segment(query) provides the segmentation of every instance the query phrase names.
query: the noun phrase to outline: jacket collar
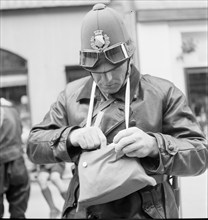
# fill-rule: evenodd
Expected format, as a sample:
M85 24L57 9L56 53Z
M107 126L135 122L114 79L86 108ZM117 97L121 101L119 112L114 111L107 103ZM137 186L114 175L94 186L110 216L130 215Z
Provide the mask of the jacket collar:
M90 77L87 81L84 86L81 90L78 96L76 101L78 102L85 99L90 99L92 85L93 81L92 77Z
M139 88L140 74L139 72L133 64L132 67L130 77L130 92L131 102L134 98L135 94L137 94ZM91 76L80 92L80 93L77 98L77 101L80 101L85 99L90 100L91 91L93 80ZM111 96L117 100L125 102L125 87L127 86L123 86L118 92ZM97 86L96 93L96 99L99 100L102 95L102 94Z

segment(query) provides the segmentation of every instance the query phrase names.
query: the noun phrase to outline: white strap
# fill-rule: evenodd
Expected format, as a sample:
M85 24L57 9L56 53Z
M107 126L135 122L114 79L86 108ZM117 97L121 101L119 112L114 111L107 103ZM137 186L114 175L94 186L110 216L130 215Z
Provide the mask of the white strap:
M92 88L91 90L91 94L89 107L88 114L87 118L86 127L90 127L91 125L92 115L93 111L94 101L95 96L96 84L94 80L93 82Z
M126 87L125 98L125 118L126 130L129 126L129 119L130 103L130 80L128 75Z
M4 108L0 106L0 129L2 127L4 118Z
M104 113L102 112L104 111L99 111L99 113L98 113L95 121L94 126L99 127L100 124Z
M128 76L127 80L125 96L125 118L126 130L129 126L129 120L130 102L130 81L129 76ZM93 85L92 85L90 101L88 113L86 125L86 127L90 127L91 125L92 116L93 112L94 102L95 95L96 85L95 81L93 81ZM99 126L101 120L103 115L103 112L99 112L95 123L96 126Z

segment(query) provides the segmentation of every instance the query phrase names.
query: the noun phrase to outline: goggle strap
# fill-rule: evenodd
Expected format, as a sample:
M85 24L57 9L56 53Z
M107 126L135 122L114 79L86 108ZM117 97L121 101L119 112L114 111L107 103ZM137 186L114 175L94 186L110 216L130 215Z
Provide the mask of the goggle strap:
M128 56L126 48L123 43L122 45L121 43L121 47L124 54L125 58L128 58Z

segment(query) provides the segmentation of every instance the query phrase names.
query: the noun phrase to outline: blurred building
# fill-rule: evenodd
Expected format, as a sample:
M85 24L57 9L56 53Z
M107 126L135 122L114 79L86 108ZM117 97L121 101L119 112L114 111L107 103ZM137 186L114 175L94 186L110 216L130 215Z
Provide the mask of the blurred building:
M190 106L197 116L207 135L208 101L208 79L207 46L208 4L206 0L192 0L180 1L176 0L138 1L134 0L130 1L109 0L97 1L93 0L89 1L37 0L1 0L0 5L1 32L0 51L1 60L0 69L0 95L15 102L19 108L23 120L31 125L40 122L50 107L51 103L55 101L59 92L63 90L67 82L89 74L79 66L80 34L81 23L84 16L92 7L96 3L101 2L116 8L124 17L137 48L135 56L135 62L142 74L150 74L168 79L174 82L187 96ZM207 189L208 181L207 173L198 177L180 178L181 192L181 217L208 217Z

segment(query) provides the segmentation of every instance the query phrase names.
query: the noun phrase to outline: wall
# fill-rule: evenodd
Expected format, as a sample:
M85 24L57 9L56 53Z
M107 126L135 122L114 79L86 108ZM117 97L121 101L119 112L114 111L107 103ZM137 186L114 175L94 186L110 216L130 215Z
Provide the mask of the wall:
M80 35L80 28L82 19L85 14L91 7L81 7L42 9L12 11L2 12L1 23L1 47L10 51L16 53L25 58L28 62L29 88L30 106L31 110L32 124L40 122L53 101L55 101L58 94L64 87L66 83L65 68L66 65L76 65L79 63Z
M201 67L208 66L207 61L207 25L205 21L178 21L176 22L145 22L137 24L138 46L140 62L140 69L141 73L150 74L171 80L180 89L186 94L186 84L184 70L185 67ZM207 200L208 174L207 172L197 177L188 177L180 178L181 198L181 203L182 207L181 212L181 217L186 218L204 218L208 217L207 210ZM182 53L181 46L184 35L191 34L196 40L198 46L195 52L184 56Z

